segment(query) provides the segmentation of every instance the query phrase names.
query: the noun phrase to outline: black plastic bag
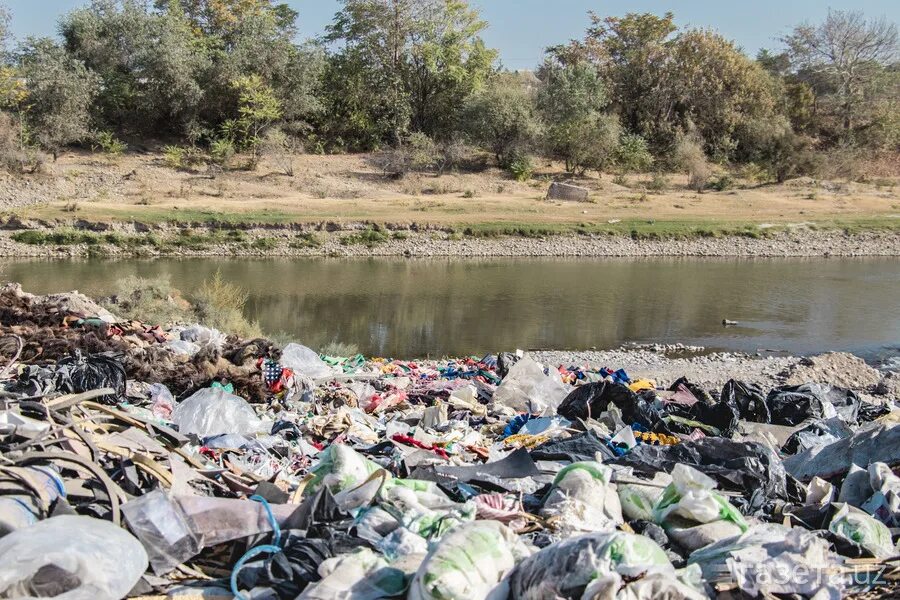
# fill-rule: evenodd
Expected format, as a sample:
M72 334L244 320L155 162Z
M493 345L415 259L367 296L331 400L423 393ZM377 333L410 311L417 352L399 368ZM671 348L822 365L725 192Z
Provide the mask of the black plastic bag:
M740 418L747 421L762 423L771 423L771 416L764 393L759 386L731 379L725 384L720 395L720 400L733 405L737 407Z
M609 462L633 468L637 474L651 478L658 471L671 472L675 465L681 463L692 467L716 480L722 489L739 492L743 495L749 505L747 512L756 511L771 500L802 501L793 493L788 492L794 488L788 485L788 476L781 461L771 450L760 444L752 442L738 442L722 438L710 437L670 446L639 445L625 455Z
M248 563L240 572L238 576L239 587L246 590L270 588L280 600L291 600L297 597L309 584L321 580L317 569L321 563L334 555L328 542L324 540L307 538L305 530L291 530L282 533L282 552Z
M837 417L827 420L818 420L810 423L790 436L782 447L784 453L793 455L820 446L827 445L851 436L854 431L841 419Z
M595 460L595 455L598 451L604 456L604 460L613 458L615 456L603 440L602 441L592 429L581 434L568 438L549 441L531 450L531 458L535 460L578 462Z
M798 425L809 419L817 419L825 416L825 403L831 403L844 421L857 422L860 400L852 390L821 384L809 383L798 386L781 386L770 391L766 400L771 414L771 424L792 426Z
M624 422L631 423L630 419L635 413L638 396L625 385L606 381L592 382L578 387L565 397L557 410L557 414L572 421L598 415L605 411L610 403L622 411Z
M98 398L102 402L109 404L115 404L124 399L126 392L126 370L119 353L102 353L84 356L78 351L75 355L61 359L56 366L55 386L57 391L65 393L80 393L103 388L110 388L115 390L114 394Z
M498 354L496 371L498 376L505 378L512 366L519 360L519 356L515 354L507 352L503 352Z

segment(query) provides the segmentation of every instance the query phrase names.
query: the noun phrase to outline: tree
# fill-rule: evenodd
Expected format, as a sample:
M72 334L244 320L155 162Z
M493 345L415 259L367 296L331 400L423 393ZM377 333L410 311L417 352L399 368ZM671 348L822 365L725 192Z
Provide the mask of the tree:
M260 146L263 134L270 126L282 117L281 103L272 90L258 75L252 75L235 79L232 83L232 87L239 94L238 118L225 124L224 128L229 133L228 137L232 138L243 148L251 152L254 164L258 162Z
M203 75L210 67L209 56L197 42L187 20L176 11L159 14L148 12L146 4L138 0L94 0L89 6L73 11L61 21L61 30L68 52L101 77L103 90L95 111L99 120L116 129L152 135L162 131L185 133L199 118L204 97Z
M835 112L839 116L844 139L849 138L854 127L862 115L867 90L885 66L896 60L898 47L898 26L883 18L867 20L861 12L829 11L825 21L817 25L806 24L796 27L793 32L784 39L792 59L799 69L805 71L812 77L819 77L823 85L818 91L819 95L834 96L836 103ZM834 87L827 91L828 84Z
M462 120L465 128L476 142L491 150L498 164L503 167L507 166L513 157L527 152L540 134L540 123L536 113L533 86L525 77L512 73L498 75L491 79L487 86L472 96L467 103Z
M26 82L25 117L35 140L56 158L60 150L67 145L84 140L90 133L90 110L98 90L99 78L80 61L67 54L64 48L48 38L40 39L29 39L23 47L20 60L22 74Z
M583 172L589 169L601 170L610 163L621 133L618 117L602 112L609 102L607 89L594 66L585 62L564 65L549 58L540 69L539 76L542 82L537 101L546 126L546 146L550 155L564 161L567 172Z
M156 0L155 5L159 11L172 11L176 10L185 16L195 30L208 38L224 40L239 31L244 20L270 14L280 31L291 38L296 32L295 22L299 14L286 3L275 3L270 0Z
M703 141L709 154L721 160L730 159L739 143L736 135L745 120L774 115L776 108L775 90L771 78L759 64L746 57L733 43L715 32L704 30L690 30L679 34L672 48L672 59L668 67L670 74L668 78L674 103L670 120L676 131L687 131L691 125L695 132Z
M614 160L617 167L627 172L643 172L650 168L654 161L652 154L650 152L646 141L640 136L633 134L623 133L620 138L618 145L614 153Z
M479 35L486 25L465 0L342 0L342 6L326 33L325 42L339 46L331 58L330 73L326 78L332 119L344 122L331 128L345 137L373 145L382 142L400 144L410 130L422 132L432 137L448 136L468 96L481 86L492 71L496 53L486 48Z
M550 49L550 53L566 65L584 61L594 65L608 86L611 109L618 113L623 126L629 131L647 139L654 148L663 149L669 145L674 134L671 122L674 99L669 86L671 72L669 68L676 29L672 12L659 16L648 13L630 13L622 17L601 17L591 12L591 23L583 41Z

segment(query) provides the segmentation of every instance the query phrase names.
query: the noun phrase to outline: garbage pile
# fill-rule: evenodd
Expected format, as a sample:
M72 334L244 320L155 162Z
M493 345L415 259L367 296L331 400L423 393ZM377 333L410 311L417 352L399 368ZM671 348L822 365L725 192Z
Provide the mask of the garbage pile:
M13 285L0 288L0 598L88 599L134 597L277 599L620 599L742 597L838 598L862 592L896 593L900 523L900 411L891 397L874 398L835 386L808 384L766 389L732 380L720 390L705 390L684 379L669 383L633 379L622 369L543 365L521 352L439 361L324 356L298 343L279 348L268 340L242 340L199 325L169 327L121 321L81 295L31 296Z

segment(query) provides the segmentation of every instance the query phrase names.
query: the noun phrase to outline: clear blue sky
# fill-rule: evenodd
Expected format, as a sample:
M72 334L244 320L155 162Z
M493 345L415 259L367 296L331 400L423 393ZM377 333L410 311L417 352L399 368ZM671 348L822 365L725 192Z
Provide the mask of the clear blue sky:
M629 12L646 12L663 13L671 9L681 25L713 27L735 41L752 55L760 48L778 46L777 39L798 22L820 20L829 8L861 10L872 16L883 16L900 23L900 2L893 0L761 0L740 2L733 0L687 0L666 2L651 0L473 0L491 26L484 36L489 45L499 49L504 66L512 69L531 68L537 64L545 47L580 36L587 24L587 10L593 10L604 15L619 15ZM2 0L13 12L12 30L18 36L55 34L57 17L73 8L85 4L85 0ZM300 29L304 37L317 36L330 21L338 5L337 0L287 0L300 14Z

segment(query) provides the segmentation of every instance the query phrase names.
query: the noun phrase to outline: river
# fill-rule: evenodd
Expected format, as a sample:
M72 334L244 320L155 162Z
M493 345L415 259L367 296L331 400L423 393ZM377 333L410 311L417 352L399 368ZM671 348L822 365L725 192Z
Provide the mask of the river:
M609 348L628 342L702 345L715 350L755 351L763 349L805 354L833 350L851 351L871 360L900 354L900 259L870 259L433 259L201 259L47 261L43 260L5 260L0 265L3 279L20 282L28 292L45 293L77 289L92 296L114 294L118 282L129 276L170 277L173 285L188 294L217 272L248 290L247 316L259 321L265 332L294 338L315 348L331 341L354 343L365 354L404 357L476 354L518 348L572 349ZM740 324L725 328L721 321L727 318Z

